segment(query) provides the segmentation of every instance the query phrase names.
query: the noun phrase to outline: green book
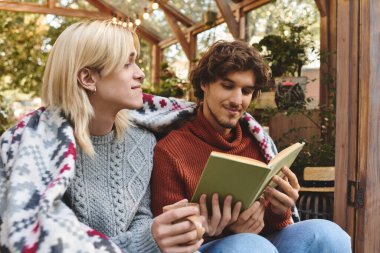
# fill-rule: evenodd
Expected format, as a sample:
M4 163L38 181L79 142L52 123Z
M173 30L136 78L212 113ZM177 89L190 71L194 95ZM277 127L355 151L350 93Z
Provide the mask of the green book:
M280 170L285 166L290 167L303 147L305 143L296 143L279 152L268 164L263 162L250 158L213 151L210 155L192 198L191 202L199 203L199 199L202 194L207 194L208 206L211 207L211 198L213 193L218 193L221 204L221 208L225 197L230 194L232 195L234 204L238 201L242 201L242 210L246 209L256 200L261 196L267 185L277 187L271 179L275 175L284 176Z

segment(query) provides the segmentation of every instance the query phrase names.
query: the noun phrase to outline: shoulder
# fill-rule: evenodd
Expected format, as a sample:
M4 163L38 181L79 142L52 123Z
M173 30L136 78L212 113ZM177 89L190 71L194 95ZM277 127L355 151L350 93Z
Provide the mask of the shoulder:
M125 151L128 153L128 152L132 152L134 150L140 150L145 154L143 155L148 155L153 158L153 154L154 148L156 144L156 139L154 135L149 131L143 128L141 128L137 126L132 125L128 125L128 126L125 133L124 140Z
M164 149L168 151L175 149L181 149L181 147L184 147L184 144L189 142L189 141L192 137L192 132L188 129L187 125L185 125L179 129L175 130L173 130L160 140L158 142L156 146L156 148L160 149Z
M140 140L140 141L145 140L146 140L151 143L156 143L156 139L153 133L148 130L144 128L139 127L135 125L129 124L126 130L126 138L129 139L133 139L137 141Z

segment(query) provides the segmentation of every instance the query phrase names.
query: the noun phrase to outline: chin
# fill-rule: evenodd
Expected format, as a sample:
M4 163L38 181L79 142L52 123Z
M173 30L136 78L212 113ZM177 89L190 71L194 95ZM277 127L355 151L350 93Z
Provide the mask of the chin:
M141 99L142 100L134 101L127 101L129 102L125 104L125 108L131 110L140 109L143 105L143 100Z

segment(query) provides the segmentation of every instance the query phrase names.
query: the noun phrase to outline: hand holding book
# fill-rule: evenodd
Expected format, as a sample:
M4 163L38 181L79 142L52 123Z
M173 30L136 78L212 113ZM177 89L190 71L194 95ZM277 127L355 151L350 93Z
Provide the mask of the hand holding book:
M211 207L211 197L213 193L219 193L219 199L223 199L228 195L232 195L234 202L242 201L242 210L245 210L252 205L252 203L260 197L268 185L274 187L276 186L270 182L275 175L283 176L280 169L285 166L290 167L303 147L305 143L295 143L279 153L267 164L257 160L245 157L215 152L211 153L191 201L198 203L202 194L207 194L208 198L208 206ZM289 202L281 197L279 190L274 196L273 200ZM279 181L284 191L287 191L283 181Z
M296 175L287 167L283 167L281 171L284 176L282 177L275 175L272 181L277 186L276 188L269 186L265 188L264 193L265 199L267 199L271 204L272 211L277 214L280 215L284 214L290 208L295 205L295 203L298 198L298 192L300 188Z

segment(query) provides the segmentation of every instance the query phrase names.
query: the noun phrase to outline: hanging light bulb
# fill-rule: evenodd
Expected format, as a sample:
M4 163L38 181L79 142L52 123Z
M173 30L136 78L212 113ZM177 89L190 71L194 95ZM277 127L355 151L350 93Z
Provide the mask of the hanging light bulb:
M133 26L133 22L129 22L128 25L131 29Z
M112 19L112 23L115 24L117 24L117 18L114 16Z
M152 3L152 9L154 9L155 10L159 8L159 4L155 1Z
M143 18L146 19L150 18L149 17L148 9L146 8L144 8Z
M135 21L136 26L139 26L141 24L141 20L137 14Z

